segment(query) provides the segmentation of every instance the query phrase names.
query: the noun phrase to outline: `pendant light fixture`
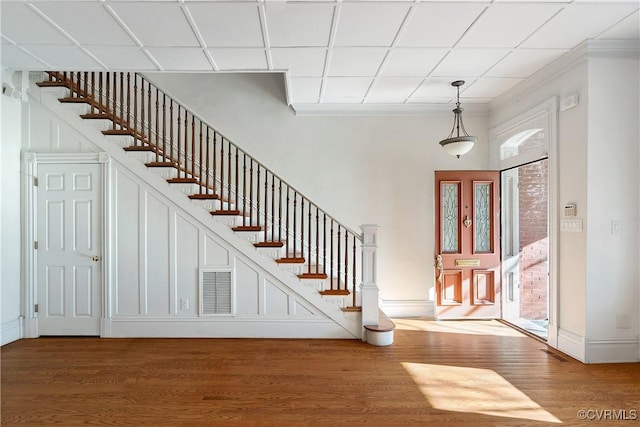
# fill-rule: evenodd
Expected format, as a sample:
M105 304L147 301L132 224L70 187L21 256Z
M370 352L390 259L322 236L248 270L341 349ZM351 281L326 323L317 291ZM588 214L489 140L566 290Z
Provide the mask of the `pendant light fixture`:
M465 130L462 119L462 113L463 109L460 106L459 95L460 88L465 82L462 80L458 80L451 83L451 85L457 88L457 97L456 108L453 110L454 114L454 123L451 132L447 138L440 141L439 143L448 154L457 156L458 158L471 150L477 141L477 137L469 135Z

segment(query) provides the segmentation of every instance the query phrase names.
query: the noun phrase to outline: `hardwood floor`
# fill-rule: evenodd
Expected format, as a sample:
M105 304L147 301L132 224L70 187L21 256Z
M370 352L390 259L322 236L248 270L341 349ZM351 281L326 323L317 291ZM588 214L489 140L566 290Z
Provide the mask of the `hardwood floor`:
M180 426L238 425L360 425L387 426L554 425L637 425L640 409L640 364L584 365L564 355L553 353L542 343L497 322L464 321L435 322L416 319L398 319L394 346L380 348L352 340L182 339L43 338L17 341L2 347L1 426L58 424L67 426L81 424ZM579 410L591 411L585 415L595 420L579 420Z

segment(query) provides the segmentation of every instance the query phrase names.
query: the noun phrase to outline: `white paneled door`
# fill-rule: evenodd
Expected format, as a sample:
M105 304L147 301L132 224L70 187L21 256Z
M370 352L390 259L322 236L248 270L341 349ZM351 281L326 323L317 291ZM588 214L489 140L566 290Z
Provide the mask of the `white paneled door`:
M99 335L100 329L102 248L101 239L101 170L99 164L56 164L38 164L37 215L37 278L38 330L40 335Z

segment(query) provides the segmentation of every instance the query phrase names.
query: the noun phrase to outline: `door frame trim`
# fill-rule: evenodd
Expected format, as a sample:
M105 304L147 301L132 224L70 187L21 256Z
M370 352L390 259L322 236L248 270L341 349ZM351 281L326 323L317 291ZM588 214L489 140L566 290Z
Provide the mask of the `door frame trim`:
M104 318L108 312L109 266L109 223L108 219L109 205L109 176L111 156L107 152L69 153L47 153L23 152L22 171L23 204L22 209L24 222L22 227L24 288L23 288L21 310L24 317L24 338L35 338L39 336L38 323L38 317L34 307L37 302L37 251L34 246L37 236L38 213L37 208L37 189L34 178L38 177L38 164L99 164L102 181L100 187L102 208L99 213L102 257L101 272L101 291L100 336L104 336Z

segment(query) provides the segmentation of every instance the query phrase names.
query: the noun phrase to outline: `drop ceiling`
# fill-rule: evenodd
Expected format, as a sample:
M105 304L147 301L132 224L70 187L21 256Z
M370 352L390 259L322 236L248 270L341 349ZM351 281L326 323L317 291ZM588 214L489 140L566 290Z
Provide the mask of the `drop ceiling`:
M0 4L1 63L4 70L126 70L146 72L285 72L288 102L297 110L342 106L398 108L451 103L456 93L449 82L460 79L467 81L461 92L462 103L486 104L588 39L613 39L636 40L640 38L639 0L600 1L581 0L516 1L512 0L382 1L317 0L311 1L255 0L225 1L177 0L138 1L106 0L38 1L3 0Z

